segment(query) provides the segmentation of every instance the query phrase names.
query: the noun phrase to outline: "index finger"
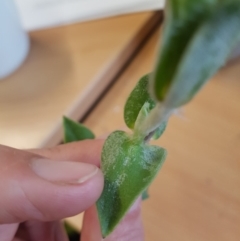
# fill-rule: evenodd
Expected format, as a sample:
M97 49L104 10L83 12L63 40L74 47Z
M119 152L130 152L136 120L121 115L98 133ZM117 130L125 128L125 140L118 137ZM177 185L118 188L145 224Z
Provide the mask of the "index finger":
M45 157L54 160L62 161L69 160L79 162L91 163L99 167L100 165L100 161L102 148L105 140L101 140L97 139L98 140L87 140L65 144L60 145L55 147L43 149L36 149L28 150L28 151Z

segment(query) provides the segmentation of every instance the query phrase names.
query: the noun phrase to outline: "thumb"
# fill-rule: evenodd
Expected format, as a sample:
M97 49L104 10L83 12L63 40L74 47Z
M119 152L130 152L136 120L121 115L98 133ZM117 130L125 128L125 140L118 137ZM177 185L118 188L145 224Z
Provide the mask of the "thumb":
M124 218L117 227L112 234L111 234L103 241L143 241L144 239L143 229L141 217L141 211L140 207L141 203L140 197L131 208ZM103 240L101 234L100 227L96 208L97 207L93 206L85 212L82 232L81 236L83 241L99 241Z
M28 220L51 221L56 220L75 215L85 210L96 202L101 193L103 186L103 177L101 171L94 165L86 163L72 162L68 160L64 161L54 161L35 154L6 147L0 146L0 191L1 195L0 202L0 224L15 223L19 223Z

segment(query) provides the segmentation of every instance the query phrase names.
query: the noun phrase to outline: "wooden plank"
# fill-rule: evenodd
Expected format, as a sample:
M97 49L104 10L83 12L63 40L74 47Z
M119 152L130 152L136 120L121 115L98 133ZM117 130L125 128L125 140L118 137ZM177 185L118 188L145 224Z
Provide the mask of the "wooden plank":
M32 148L56 145L62 139L61 122L62 116L66 115L76 119L82 118L110 82L115 78L125 65L132 57L144 40L152 30L161 20L162 15L149 13L129 15L101 20L82 23L47 30L31 32L30 35L32 44L30 54L22 67L14 74L0 82L0 107L1 111L0 120L0 144L8 145L13 147L22 148Z
M238 241L240 236L240 113L240 83L239 79L240 73L240 60L236 62L222 69L206 86L195 99L182 110L180 116L174 116L171 120L164 136L158 141L154 143L165 147L168 151L168 156L165 164L150 189L150 199L143 203L143 217L146 241L194 240L201 241L225 240ZM160 33L156 33L127 70L109 92L85 122L99 137L116 129L126 129L123 120L123 108L127 97L141 76L151 71L156 51L156 42Z

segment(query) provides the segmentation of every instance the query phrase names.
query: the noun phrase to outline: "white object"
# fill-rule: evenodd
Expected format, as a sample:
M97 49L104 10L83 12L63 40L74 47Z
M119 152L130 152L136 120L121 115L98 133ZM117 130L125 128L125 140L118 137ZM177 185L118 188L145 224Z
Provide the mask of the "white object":
M26 30L31 30L61 25L81 21L83 21L122 14L126 13L143 11L150 10L160 9L164 7L165 0L15 0L19 8L23 24Z
M28 52L29 46L29 40L20 23L20 19L19 17L13 0L0 0L0 79L4 78L18 68L25 58Z

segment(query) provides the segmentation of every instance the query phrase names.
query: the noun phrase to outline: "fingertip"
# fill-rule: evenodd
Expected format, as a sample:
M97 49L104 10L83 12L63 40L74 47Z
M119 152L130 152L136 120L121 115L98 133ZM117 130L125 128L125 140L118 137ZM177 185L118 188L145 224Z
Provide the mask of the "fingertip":
M102 148L104 144L104 140L98 139L94 139L96 140L87 140L69 143L46 149L41 149L29 150L29 152L40 155L53 160L63 161L66 160L73 160L71 161L90 163L97 166L100 166Z
M95 205L93 205L84 213L84 217L82 230L81 233L81 237L83 241L101 241L102 239L101 231L97 213L97 210Z
M2 190L3 198L1 201L2 206L2 210L0 213L0 223L12 223L23 222L27 220L35 220L47 222L48 221L58 220L79 214L87 209L96 202L101 194L103 187L103 175L100 169L96 168L97 172L89 178L84 181L78 182L62 182L51 180L47 180L38 176L29 168L28 170L21 171L21 176L19 173L17 180L10 179ZM57 178L61 177L59 174Z
M34 206L43 211L40 212L46 214L39 220L46 221L50 221L64 218L74 216L86 210L96 202L102 193L104 181L103 180L103 175L100 169L97 169L96 174L86 180L79 183L68 183L64 184L60 183L49 183L47 189L42 190L43 196L45 193L45 197L41 200L34 194L32 198L32 203L40 202Z
M76 150L79 145L72 145L66 149L59 147L59 151L48 151L48 158L11 148L1 147L1 177L2 185L0 185L1 196L0 203L1 207L0 214L0 223L6 223L6 224L23 222L27 220L50 221L64 218L75 215L87 209L97 201L102 191L104 182L101 170L95 166L93 162L100 159L100 150L102 141L96 141L96 146L94 143L92 151L88 149L90 141L80 146L84 149Z

